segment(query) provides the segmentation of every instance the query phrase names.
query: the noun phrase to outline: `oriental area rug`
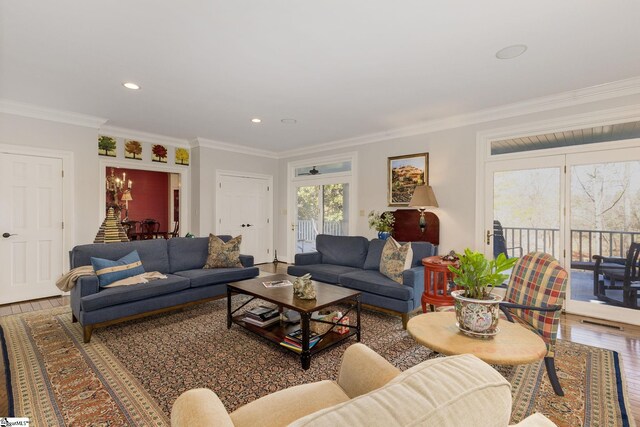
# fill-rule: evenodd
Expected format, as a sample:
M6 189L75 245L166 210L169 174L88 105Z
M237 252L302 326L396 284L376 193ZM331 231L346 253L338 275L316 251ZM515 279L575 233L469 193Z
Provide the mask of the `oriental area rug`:
M206 387L216 392L229 412L262 396L293 385L336 378L342 354L349 344L338 346L314 356L309 371L303 371L295 355L234 325L230 330L226 330L226 300L219 300L181 310L95 330L90 344L83 344L81 326L71 322L70 308L66 307L0 317L0 336L6 376L0 384L7 385L11 415L31 418L34 426L84 425L145 426L168 426L172 402L183 392L191 388ZM554 395L542 363L513 367L496 367L512 384L513 405L512 422L517 422L534 412L542 412L559 426L635 426L628 414L629 406L621 363L616 352L559 340L557 347L556 364L565 394L564 398ZM438 355L419 345L402 329L399 318L364 310L362 316L363 342L402 370Z

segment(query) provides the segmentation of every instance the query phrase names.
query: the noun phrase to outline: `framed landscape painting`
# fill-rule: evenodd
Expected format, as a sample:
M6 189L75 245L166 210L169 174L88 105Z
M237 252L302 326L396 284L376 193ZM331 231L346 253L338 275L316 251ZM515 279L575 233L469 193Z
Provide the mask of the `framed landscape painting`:
M428 184L428 163L429 157L428 153L421 153L409 155L390 157L388 159L388 206L408 206L416 186L421 185Z

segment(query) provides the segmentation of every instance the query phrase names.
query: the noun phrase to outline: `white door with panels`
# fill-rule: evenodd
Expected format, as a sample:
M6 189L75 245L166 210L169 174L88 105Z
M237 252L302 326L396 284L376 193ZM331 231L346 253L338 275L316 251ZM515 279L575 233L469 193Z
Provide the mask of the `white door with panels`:
M62 274L63 258L63 226L62 159L43 157L0 153L0 192L3 196L0 200L0 304L40 298L61 294L55 285L56 279Z
M229 175L220 175L218 179L218 193L216 210L217 214L217 234L226 234L234 236L242 235L241 253L254 256L255 264L269 262L274 258L271 252L271 214L270 209L272 193L270 179Z

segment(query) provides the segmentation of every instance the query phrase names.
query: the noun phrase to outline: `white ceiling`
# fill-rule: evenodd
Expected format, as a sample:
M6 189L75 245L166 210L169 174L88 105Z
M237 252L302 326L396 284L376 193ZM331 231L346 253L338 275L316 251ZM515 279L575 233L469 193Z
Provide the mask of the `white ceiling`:
M0 98L108 118L108 125L182 138L200 137L274 151L281 151L409 126L423 122L640 75L640 0L487 0L483 1L369 0L277 0L89 1L85 0L27 1L0 0ZM495 51L512 44L528 44L525 55L509 61L495 59ZM122 88L121 81L137 81L143 90L135 92ZM295 126L280 123L283 118L297 118ZM251 117L263 118L262 125L251 124Z

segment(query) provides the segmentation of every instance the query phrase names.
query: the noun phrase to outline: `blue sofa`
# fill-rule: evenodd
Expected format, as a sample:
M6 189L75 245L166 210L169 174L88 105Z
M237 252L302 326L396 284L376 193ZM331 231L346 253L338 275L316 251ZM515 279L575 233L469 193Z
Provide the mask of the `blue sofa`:
M405 330L409 313L421 305L421 297L424 290L424 271L421 262L422 258L437 254L437 247L427 242L412 242L413 256L411 267L403 272L403 283L399 284L379 272L381 256L385 241L377 239L369 241L365 237L318 235L316 241L317 252L295 254L295 265L288 266L288 273L295 276L301 276L309 272L314 280L341 286L360 291L362 303L401 316Z
M84 342L89 343L94 328L179 308L192 304L226 296L226 283L252 278L259 275L259 269L253 266L253 256L239 255L243 268L227 268L203 269L208 253L208 238L174 238L167 240L161 239L105 244L91 244L76 246L70 253L70 264L72 268L91 264L91 257L95 257L116 260L136 249L146 272L157 271L166 275L166 279L154 280L144 284L100 289L96 275L81 277L71 291L71 304L73 321L79 321L83 328ZM218 236L226 243L232 236Z

